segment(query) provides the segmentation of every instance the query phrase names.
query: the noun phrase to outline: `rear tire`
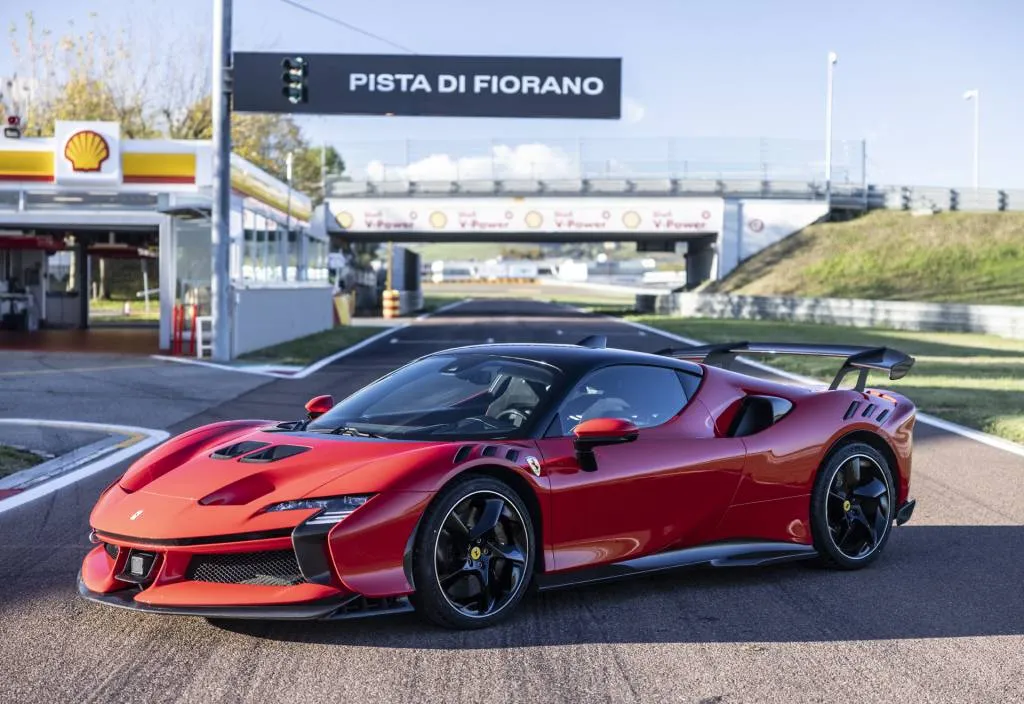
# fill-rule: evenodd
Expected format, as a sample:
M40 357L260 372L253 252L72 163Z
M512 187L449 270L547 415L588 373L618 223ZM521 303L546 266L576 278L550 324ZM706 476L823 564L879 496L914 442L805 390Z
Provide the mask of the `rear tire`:
M424 515L423 525L415 541L412 568L417 591L413 602L417 611L428 620L442 627L458 629L476 629L491 626L508 617L525 595L532 580L536 540L530 513L523 499L507 484L491 477L470 475L458 479L441 491Z
M835 569L851 570L866 567L878 558L889 539L895 514L896 499L892 471L885 457L873 447L865 443L855 442L841 447L829 457L818 473L811 496L811 529L821 565Z

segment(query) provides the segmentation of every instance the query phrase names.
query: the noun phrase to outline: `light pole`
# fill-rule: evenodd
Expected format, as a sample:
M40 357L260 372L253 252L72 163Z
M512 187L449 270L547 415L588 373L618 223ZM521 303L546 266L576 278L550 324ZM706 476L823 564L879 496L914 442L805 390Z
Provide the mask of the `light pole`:
M978 89L973 89L964 93L963 98L968 101L974 100L974 119L973 138L974 144L973 167L973 186L976 191L979 189L979 156L980 134L980 93Z
M834 67L838 60L836 52L829 52L828 56L827 79L826 118L825 172L826 184L826 203L831 213L831 187L832 165L832 123L833 101L833 79Z
M231 196L230 171L231 140L230 129L230 115L231 111L229 73L231 64L231 29L232 25L231 0L214 0L213 24L212 91L213 161L212 237L213 261L211 276L211 305L214 324L212 354L215 361L229 361L232 355L229 323L230 267L230 200Z

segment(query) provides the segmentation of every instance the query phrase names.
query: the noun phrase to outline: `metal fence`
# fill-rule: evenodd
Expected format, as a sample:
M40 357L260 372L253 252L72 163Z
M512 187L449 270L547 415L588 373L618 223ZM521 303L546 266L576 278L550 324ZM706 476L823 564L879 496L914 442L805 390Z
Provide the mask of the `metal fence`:
M825 200L824 140L701 138L670 139L406 140L337 143L346 166L343 176L328 178L327 190L330 197L429 195L628 195L701 196ZM869 184L866 179L866 142L837 141L833 145L832 207L836 209L868 210L875 209L991 212L996 211L1024 211L1024 190L948 188L944 187Z
M611 178L672 179L693 180L824 181L824 140L749 138L688 138L522 139L502 138L486 140L390 140L334 143L345 161L347 178L357 182L447 181L451 182L516 179L546 180ZM833 145L833 183L863 184L865 180L865 142L837 141Z

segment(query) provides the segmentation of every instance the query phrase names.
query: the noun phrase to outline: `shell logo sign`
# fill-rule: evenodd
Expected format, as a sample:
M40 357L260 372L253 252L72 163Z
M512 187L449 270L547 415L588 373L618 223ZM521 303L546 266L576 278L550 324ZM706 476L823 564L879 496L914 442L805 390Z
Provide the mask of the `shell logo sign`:
M58 185L91 186L119 186L122 182L122 163L120 147L120 125L115 122L83 121L57 121L55 127L54 172L55 181Z
M103 164L110 157L110 148L103 136L92 130L82 130L72 135L68 140L64 149L64 156L71 164L72 170L76 172L100 172Z

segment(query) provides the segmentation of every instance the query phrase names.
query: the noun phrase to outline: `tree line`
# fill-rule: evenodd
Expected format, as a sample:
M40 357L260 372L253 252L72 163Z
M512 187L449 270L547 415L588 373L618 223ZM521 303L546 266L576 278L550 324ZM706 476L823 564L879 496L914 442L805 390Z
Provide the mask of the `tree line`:
M182 36L167 35L167 27L156 17L139 28L128 18L116 25L91 12L86 27L78 27L72 20L62 32L39 27L32 12L27 12L23 24L11 23L10 40L16 71L3 88L0 113L14 112L21 117L24 136L52 137L55 120L95 120L120 122L123 137L142 140L161 138L203 140L212 138L210 44L205 32L195 32ZM318 203L322 200L321 171L323 159L329 175L343 172L344 162L334 147L313 146L290 114L231 114L232 151L283 181L286 177L286 154L293 153L293 185Z

